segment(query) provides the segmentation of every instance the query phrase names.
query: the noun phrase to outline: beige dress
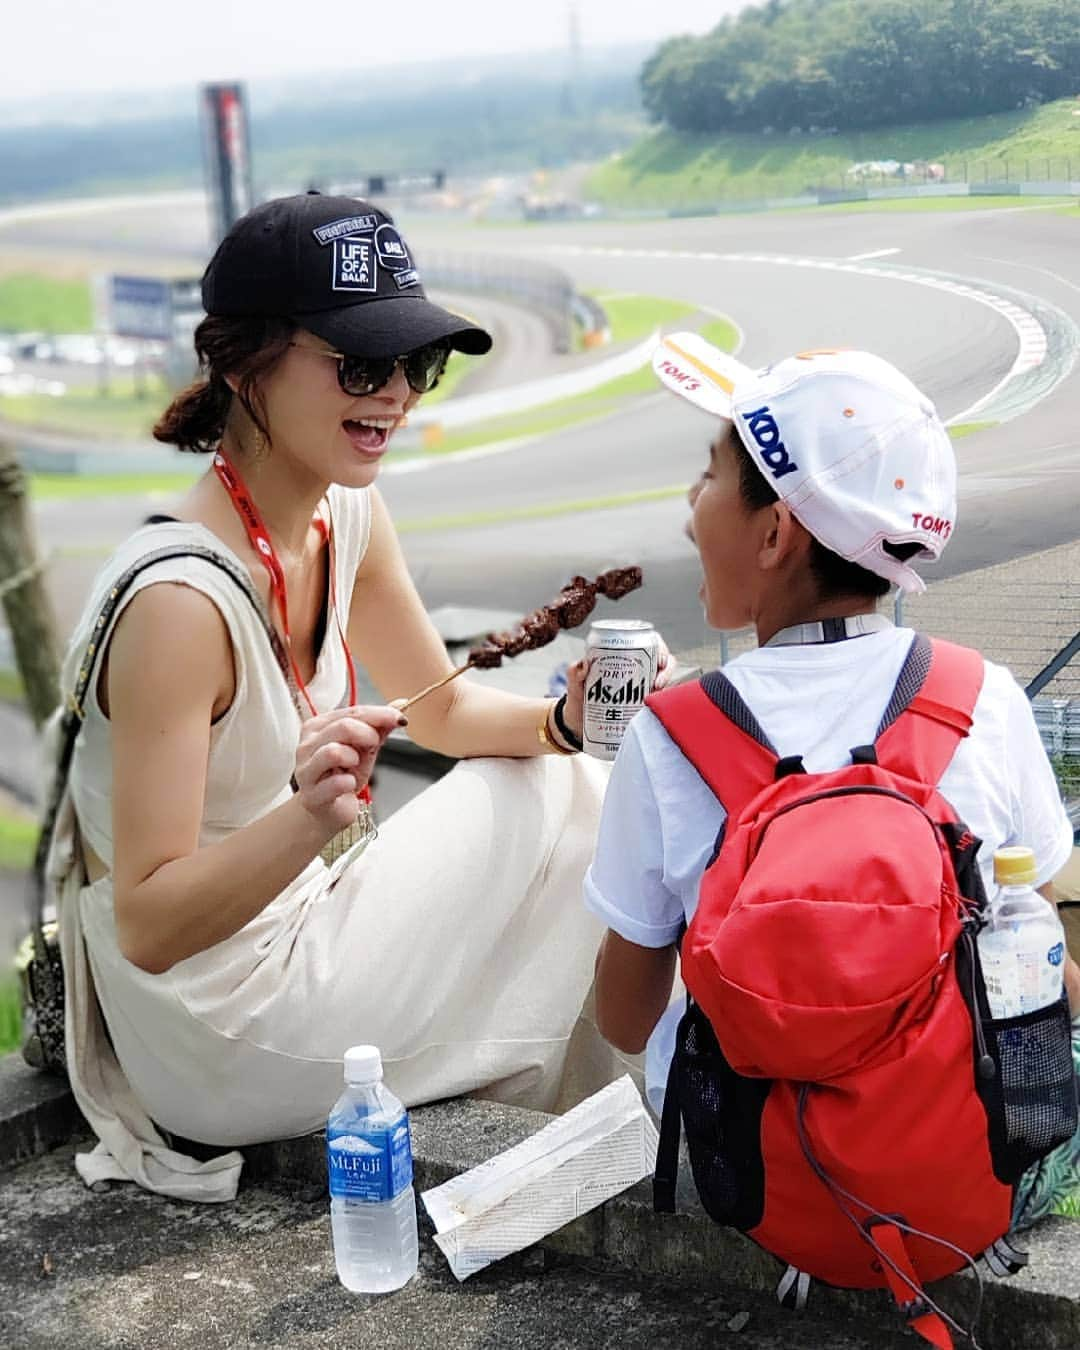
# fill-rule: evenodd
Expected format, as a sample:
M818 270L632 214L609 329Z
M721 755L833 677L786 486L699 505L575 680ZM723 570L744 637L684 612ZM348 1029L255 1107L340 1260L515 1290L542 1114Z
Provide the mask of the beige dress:
M68 993L66 1034L72 1090L101 1144L76 1162L84 1178L127 1177L155 1191L191 1199L222 1200L234 1195L241 1159L235 1151L201 1164L167 1147L154 1126L202 1143L231 1146L298 1135L319 1128L340 1089L342 1053L355 1042L380 1046L390 1087L409 1105L477 1090L503 1101L550 1109L560 1095L569 1041L588 991L600 929L581 904L579 889L594 841L607 766L582 757L466 760L381 825L378 838L331 891L318 858L238 933L160 975L147 974L124 959L117 944L111 876L88 885L78 855L79 832L108 867L112 864L110 728L94 697L89 695L50 864L57 891ZM259 620L235 583L204 559L182 558L158 562L139 575L126 598L159 581L180 582L208 594L226 620L234 651L237 691L231 708L212 728L200 845L210 845L287 800L300 720ZM99 577L65 661L64 688L69 690L106 590L138 557L162 545L194 542L229 552L204 526L178 523L146 527L122 545ZM369 534L368 493L332 487L337 596L347 598ZM321 710L342 703L348 680L333 614L309 691ZM575 1045L584 1040L588 1070L576 1090L592 1089L619 1068L578 1025Z

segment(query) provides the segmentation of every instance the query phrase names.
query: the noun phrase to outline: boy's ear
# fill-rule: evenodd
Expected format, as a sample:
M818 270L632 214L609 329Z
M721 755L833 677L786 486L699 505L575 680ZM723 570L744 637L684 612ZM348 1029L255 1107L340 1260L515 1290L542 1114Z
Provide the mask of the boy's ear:
M763 513L765 524L759 550L759 564L762 570L770 571L785 567L808 551L811 537L784 502L776 501L770 507L767 513Z

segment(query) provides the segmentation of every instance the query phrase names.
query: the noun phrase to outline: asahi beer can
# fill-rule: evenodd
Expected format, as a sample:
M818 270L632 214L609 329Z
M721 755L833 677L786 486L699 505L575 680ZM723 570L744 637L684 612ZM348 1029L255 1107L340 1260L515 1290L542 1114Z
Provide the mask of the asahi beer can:
M645 621L598 620L593 623L587 635L586 654L588 665L584 704L583 742L586 753L600 759L614 760L629 722L642 706L654 683L658 666L659 638L652 624Z

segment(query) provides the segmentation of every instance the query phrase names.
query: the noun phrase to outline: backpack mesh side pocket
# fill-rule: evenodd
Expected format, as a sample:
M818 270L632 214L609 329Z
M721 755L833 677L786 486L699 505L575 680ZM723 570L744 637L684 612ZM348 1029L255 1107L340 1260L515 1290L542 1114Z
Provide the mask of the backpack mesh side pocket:
M726 1060L706 1016L696 1005L692 1005L679 1024L676 1046L678 1060L677 1091L694 1181L705 1211L717 1222L746 1231L760 1223L764 1211L765 1179L761 1145L761 1119L772 1081L746 1078L734 1072Z
M1080 1123L1078 1084L1072 1055L1070 1010L1065 993L1056 1003L1016 1018L992 1020L974 934L969 929L956 946L957 972L961 990L975 1025L974 1048L976 1089L987 1115L990 1150L995 1178L1005 1185L1015 1185L1030 1166L1073 1137ZM987 1059L993 1063L993 1073L987 1072Z
M1070 1016L1066 997L1056 1003L1020 1017L983 1023L988 1052L999 1066L996 1077L987 1082L984 1103L992 1114L990 1136L995 1175L1006 1184L1014 1184L1031 1165L1074 1136L1078 1125L1077 1080L1072 1058Z

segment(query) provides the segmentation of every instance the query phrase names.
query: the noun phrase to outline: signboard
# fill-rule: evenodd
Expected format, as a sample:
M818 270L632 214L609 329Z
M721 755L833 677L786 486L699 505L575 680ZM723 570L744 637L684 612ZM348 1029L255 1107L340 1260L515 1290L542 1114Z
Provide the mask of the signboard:
M105 300L108 319L108 331L117 336L149 340L168 341L172 338L173 328L171 282L159 278L111 275L107 278Z
M201 115L203 131L204 163L213 216L213 242L215 246L238 218L248 212L254 203L251 173L250 145L244 86L236 83L203 85L200 92Z

